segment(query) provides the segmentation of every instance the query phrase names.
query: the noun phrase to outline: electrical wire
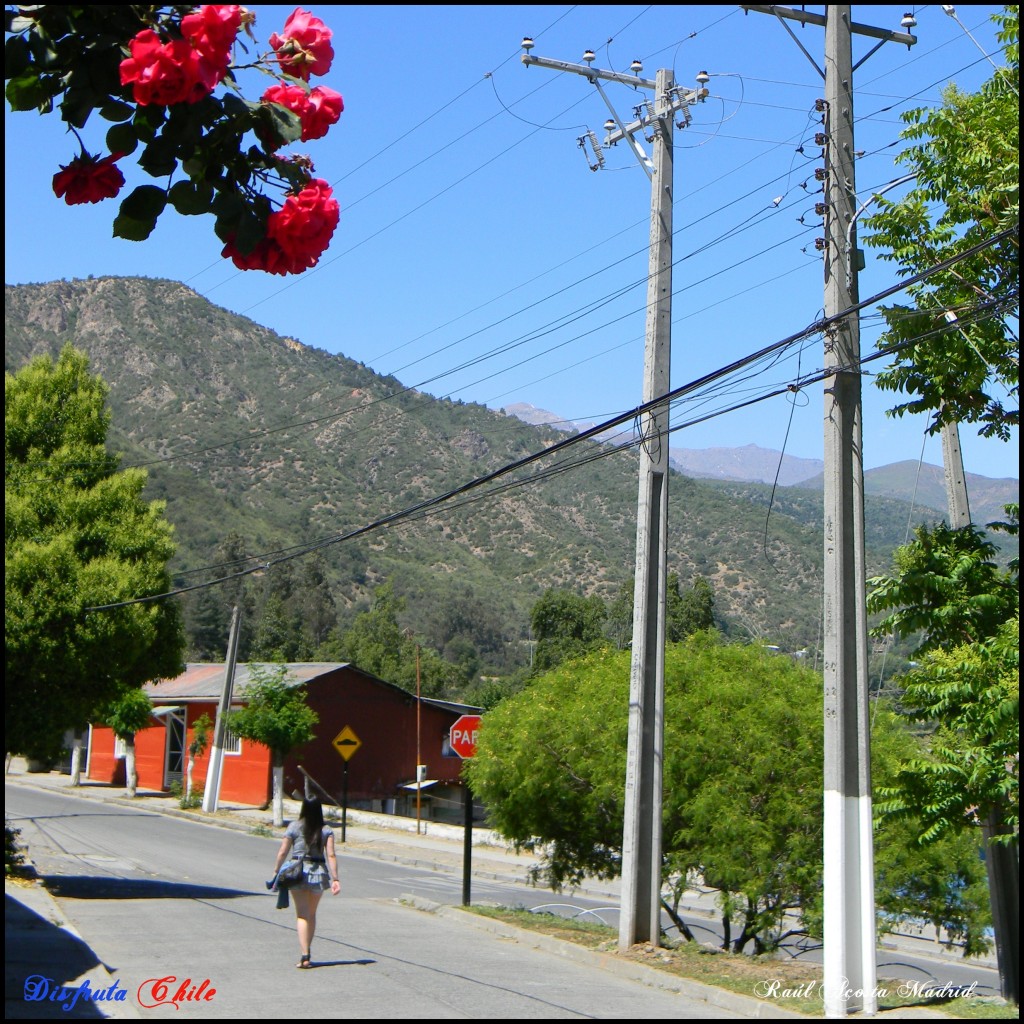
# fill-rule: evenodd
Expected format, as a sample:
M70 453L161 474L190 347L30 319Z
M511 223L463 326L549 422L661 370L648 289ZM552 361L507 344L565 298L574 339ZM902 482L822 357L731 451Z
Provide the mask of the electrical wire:
M362 536L443 504L586 441L592 440L614 427L655 411L721 377L827 330L850 316L940 272L1011 236L1019 229L1015 225L961 253L891 286L835 314L821 318L803 329L742 358L640 405L636 408L458 486L399 511L382 517L357 529L306 545L302 551L280 557L220 579L149 596L87 608L85 612L97 612L165 598L215 585L269 568L274 564L304 556L326 547ZM799 387L827 379L847 368L830 367L802 380ZM787 387L733 406L730 412L788 391ZM891 355L894 349L884 349L862 360L860 364ZM684 425L670 429L669 433L700 421L690 420Z

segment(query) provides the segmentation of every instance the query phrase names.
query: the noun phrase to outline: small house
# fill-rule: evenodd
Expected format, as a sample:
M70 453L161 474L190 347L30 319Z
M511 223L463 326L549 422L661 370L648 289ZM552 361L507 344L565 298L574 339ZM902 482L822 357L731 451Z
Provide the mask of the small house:
M291 752L285 763L285 793L303 792L307 778L340 805L345 791L349 807L393 813L414 813L418 790L423 818L462 821L461 758L449 747L449 730L461 715L480 710L460 704L417 697L348 663L296 663L286 665L289 685L304 688L307 703L318 715L315 740ZM225 664L189 664L180 676L147 684L145 690L154 704L150 726L136 734L136 766L139 789L166 791L183 782L195 724L204 714L214 723L225 686ZM268 804L272 795L271 754L266 747L226 734L219 800L257 806ZM106 726L94 725L90 731L87 774L92 780L116 784L124 780L123 745ZM250 665L236 665L231 707L242 708L251 676ZM195 762L192 784L199 789L205 784L210 758L209 747Z

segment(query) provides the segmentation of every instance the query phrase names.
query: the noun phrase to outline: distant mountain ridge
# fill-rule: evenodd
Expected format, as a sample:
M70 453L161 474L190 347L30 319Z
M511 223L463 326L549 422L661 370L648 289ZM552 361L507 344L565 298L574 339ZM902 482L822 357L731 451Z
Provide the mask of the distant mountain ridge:
M699 479L766 484L822 490L824 485L824 464L821 460L799 458L750 444L740 447L716 447L705 449L670 448L670 457L673 467L685 475ZM865 471L865 492L869 494L910 502L920 508L939 510L947 508L943 467L907 460ZM1019 501L1019 480L1015 478L989 478L978 474L966 473L973 519L980 525L1004 519L1003 506ZM561 430L588 429L595 424L568 421L551 412L521 403L506 407L505 412L531 423L542 423Z

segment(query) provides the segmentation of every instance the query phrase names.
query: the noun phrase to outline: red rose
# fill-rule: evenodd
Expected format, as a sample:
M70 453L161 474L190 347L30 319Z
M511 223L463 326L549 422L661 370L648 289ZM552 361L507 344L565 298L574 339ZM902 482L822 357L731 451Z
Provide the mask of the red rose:
M241 253L236 247L234 238L231 238L222 250L222 256L231 259L236 267L241 270L263 270L270 273L285 275L291 272L291 263L276 244L265 238L248 254Z
M313 179L296 195L289 195L280 210L272 214L268 220L268 237L277 243L282 250L294 260L305 264L304 269L314 266L327 247L340 219L340 208L328 183L321 179Z
M275 33L270 36L269 43L277 54L283 72L307 82L311 74L324 76L329 70L335 54L331 43L332 32L320 19L297 7L285 24L282 36Z
M317 86L312 89L309 95L306 113L302 118L302 132L301 141L310 141L325 137L331 125L337 123L344 108L343 98L339 93L327 87Z
M140 105L172 105L178 103L195 103L209 95L223 76L224 68L218 68L202 58L189 42L184 39L161 43L160 38L153 30L146 29L139 32L130 43L131 57L121 62L120 69L122 85L132 84L134 99Z
M181 22L182 35L188 41L199 56L213 67L226 70L230 63L232 48L242 23L243 9L238 5L203 5L195 12L184 17Z
M340 218L340 210L329 185L321 179L313 179L296 195L288 195L281 209L272 213L268 219L266 237L248 254L241 254L231 239L221 252L225 258L231 258L237 268L244 270L257 269L278 275L296 274L315 266L328 245Z
M330 89L323 87L315 87L308 94L302 86L291 86L278 84L268 88L261 98L263 102L279 104L299 116L301 123L301 141L306 142L324 137L332 124L337 122L344 107L341 95ZM271 148L278 148L271 143Z
M115 163L124 153L113 154L102 159L84 152L68 165L61 165L61 169L53 178L53 190L58 198L63 197L68 205L95 203L116 196L125 183L124 176Z

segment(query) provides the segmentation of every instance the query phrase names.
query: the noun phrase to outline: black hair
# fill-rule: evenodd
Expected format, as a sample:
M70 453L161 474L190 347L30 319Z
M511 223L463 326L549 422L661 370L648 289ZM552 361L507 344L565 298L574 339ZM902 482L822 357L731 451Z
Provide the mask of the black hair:
M321 801L315 797L303 799L298 819L302 822L302 829L307 849L311 850L320 846L324 821Z

